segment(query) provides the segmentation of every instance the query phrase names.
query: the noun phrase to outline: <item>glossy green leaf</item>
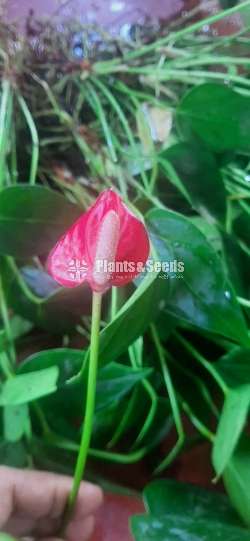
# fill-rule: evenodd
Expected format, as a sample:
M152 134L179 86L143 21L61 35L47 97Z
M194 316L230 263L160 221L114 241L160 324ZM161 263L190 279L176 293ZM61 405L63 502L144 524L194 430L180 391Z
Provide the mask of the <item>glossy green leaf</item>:
M192 202L193 207L199 212L206 217L208 214L218 220L224 222L226 214L226 193L221 174L216 161L213 155L204 145L184 142L176 144L172 146L163 152L162 156L169 161L175 170L188 195L188 200Z
M183 510L183 516L169 516L166 518L162 517L158 518L149 516L141 517L135 517L132 521L132 532L136 541L210 541L219 541L223 540L232 541L250 541L250 533L242 528L229 526L225 524L214 523L209 520L199 520L201 521L192 520L185 516L185 510Z
M250 451L250 440L244 437L238 446L233 456L224 473L223 478L226 489L232 503L245 523L250 529Z
M0 388L0 406L12 406L20 404L24 404L56 391L59 372L58 367L55 366L34 372L18 375L6 381Z
M250 348L245 348L235 347L219 359L219 360L216 364L216 369L220 374L228 386L232 388L236 388L242 385L250 385Z
M167 289L165 281L160 278L157 273L152 273L144 278L133 294L118 312L114 320L105 327L100 336L100 362L105 363L118 358L146 329L150 323L157 315L161 308L161 301L167 296Z
M240 437L246 422L250 404L250 384L248 385L242 385L237 388L231 390L227 393L224 404L223 409L221 414L213 448L213 462L215 470L218 476L222 474L232 456Z
M135 369L128 366L121 365L113 362L101 368L98 378L96 402L96 411L103 409L115 401L119 401L125 395L140 381L149 376L153 369L147 368Z
M218 152L230 151L229 150L250 153L250 141L249 137L250 125L250 98L236 92L224 84L206 83L198 86L194 86L183 98L177 110L177 121L181 134L187 139L195 135L202 139L213 151Z
M112 427L114 431L121 418L122 412L120 408L120 402L152 371L149 369L132 369L127 366L113 362L98 369L97 388L94 424L94 436L97 434L98 439ZM52 427L61 434L66 437L78 437L82 419L83 406L85 402L87 383L87 372L85 371L82 380L76 382L58 389L56 393L45 398L40 402Z
M71 203L63 196L57 192L42 186L38 186L20 185L6 188L0 192L0 253L12 255L18 257L30 256L44 254L50 250L64 231L81 215L81 209L75 205Z
M132 532L136 541L219 541L223 540L232 541L250 541L250 532L243 528L225 496L204 490L194 486L168 480L152 482L144 491L144 498L147 515L136 516L132 518Z
M27 404L21 404L19 405L9 406L5 406L3 411L4 431L4 436L6 441L12 442L19 441L26 432L29 431L30 423L29 416L29 412Z
M208 241L189 219L173 211L154 209L147 214L147 222L149 226L152 241L161 261L175 261L184 263L184 272L176 274L176 278L171 279L172 288L170 296L166 299L165 312L178 318L180 322L185 322L207 331L222 335L245 345L249 343L246 326L239 306L231 286L226 277L224 267L220 259Z
M96 405L96 410L106 408L109 404L119 400L130 391L135 384L149 375L153 369L147 368L134 369L128 366L112 362L100 368L98 375ZM59 348L39 352L30 356L18 367L18 375L39 372L45 368L57 367L58 371L57 387L59 387L78 373L81 368L84 358L85 352L81 350L75 350L68 348ZM86 391L87 379L87 371L85 371L83 381L78 382L80 394L79 398L82 403ZM72 392L77 394L76 386Z
M27 374L31 372L41 371L46 368L57 367L58 371L58 375L57 386L59 386L77 374L80 370L84 360L85 352L81 350L66 348L56 348L42 351L34 354L25 359L18 367L17 374Z

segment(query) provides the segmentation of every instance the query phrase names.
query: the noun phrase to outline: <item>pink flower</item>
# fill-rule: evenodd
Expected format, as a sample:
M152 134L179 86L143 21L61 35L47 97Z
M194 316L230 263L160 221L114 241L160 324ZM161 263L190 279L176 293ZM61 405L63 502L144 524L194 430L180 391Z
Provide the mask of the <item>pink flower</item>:
M76 287L86 280L94 291L104 292L111 286L122 286L130 282L142 271L149 254L149 238L143 223L127 208L121 199L111 188L101 193L92 207L77 220L59 240L48 256L47 267L48 271L55 280L65 287Z

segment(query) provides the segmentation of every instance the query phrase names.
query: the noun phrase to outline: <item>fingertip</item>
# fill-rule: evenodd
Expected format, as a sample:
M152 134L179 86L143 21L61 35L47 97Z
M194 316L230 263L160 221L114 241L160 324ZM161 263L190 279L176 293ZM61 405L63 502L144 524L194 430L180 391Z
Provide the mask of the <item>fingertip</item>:
M91 516L86 519L85 524L84 534L82 538L81 539L80 537L81 541L87 541L92 535L94 531L95 525L95 520L93 516Z
M79 521L79 519L95 513L103 503L103 493L102 489L98 486L87 482L82 482L79 490L78 497L74 513L74 519Z
M92 515L81 521L76 521L70 524L69 525L66 532L66 537L67 541L88 541L92 535L94 531L95 524L95 520L93 516Z

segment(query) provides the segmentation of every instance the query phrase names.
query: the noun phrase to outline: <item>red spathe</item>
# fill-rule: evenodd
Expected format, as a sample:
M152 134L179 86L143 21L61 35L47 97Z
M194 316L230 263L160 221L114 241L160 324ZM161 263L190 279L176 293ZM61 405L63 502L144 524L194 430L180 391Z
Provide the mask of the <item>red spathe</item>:
M93 290L104 291L112 286L122 286L133 280L141 271L141 267L147 260L149 253L149 239L144 224L128 209L115 191L108 189L101 193L92 207L78 219L60 239L50 253L47 262L47 268L52 277L64 287L75 287L87 280ZM107 263L125 263L124 269L116 266L114 272L107 272L106 282L100 285L96 279L95 267L97 254L100 250L100 240L102 243L102 232L105 222L114 222L114 220L107 220L107 216L117 215L118 237L112 261L107 256ZM108 231L106 226L102 244L107 244L107 252L111 252L108 244ZM103 257L105 254L105 245L101 250Z

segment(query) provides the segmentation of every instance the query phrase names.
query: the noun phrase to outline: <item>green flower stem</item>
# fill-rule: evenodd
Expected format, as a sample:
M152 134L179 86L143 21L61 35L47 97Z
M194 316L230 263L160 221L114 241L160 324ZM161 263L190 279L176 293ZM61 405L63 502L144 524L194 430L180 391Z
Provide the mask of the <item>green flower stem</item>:
M90 347L88 380L87 389L86 406L82 436L79 452L76 465L72 488L69 496L63 526L65 528L74 508L80 486L83 476L90 445L95 405L96 385L98 360L99 344L99 336L101 312L102 293L93 292L92 315L91 338Z
M118 310L118 291L117 287L113 286L112 288L111 295L111 322L114 319Z

